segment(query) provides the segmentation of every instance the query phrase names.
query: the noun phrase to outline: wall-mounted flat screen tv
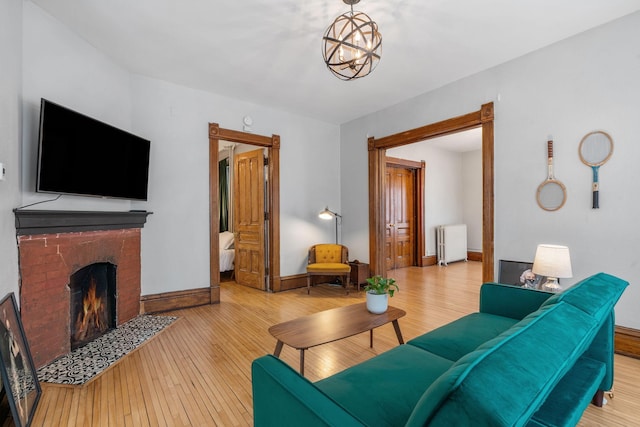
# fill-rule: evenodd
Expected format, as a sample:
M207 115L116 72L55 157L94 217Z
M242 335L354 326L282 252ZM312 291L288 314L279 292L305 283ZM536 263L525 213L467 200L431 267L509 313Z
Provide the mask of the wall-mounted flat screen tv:
M36 191L41 192L139 200L147 200L150 141L42 98L41 102Z

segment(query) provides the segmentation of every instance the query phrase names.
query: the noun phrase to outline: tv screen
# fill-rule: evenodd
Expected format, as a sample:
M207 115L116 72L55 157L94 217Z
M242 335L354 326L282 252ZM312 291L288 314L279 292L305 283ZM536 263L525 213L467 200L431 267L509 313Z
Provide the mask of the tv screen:
M147 200L150 141L132 134L49 101L43 98L41 102L36 192L82 195L139 200Z

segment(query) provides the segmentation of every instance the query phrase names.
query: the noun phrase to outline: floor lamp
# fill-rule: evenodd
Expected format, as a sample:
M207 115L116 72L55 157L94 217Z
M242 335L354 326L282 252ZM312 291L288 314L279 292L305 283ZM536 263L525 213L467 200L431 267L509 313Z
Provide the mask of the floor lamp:
M324 210L319 213L318 217L325 220L329 220L335 218L335 236L336 244L338 244L338 218L342 218L342 216L336 212L330 211L327 205Z

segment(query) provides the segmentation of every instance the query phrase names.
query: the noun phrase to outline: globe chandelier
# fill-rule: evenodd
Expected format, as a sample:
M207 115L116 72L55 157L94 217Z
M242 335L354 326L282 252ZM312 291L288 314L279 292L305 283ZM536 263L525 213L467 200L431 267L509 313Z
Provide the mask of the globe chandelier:
M345 4L350 5L351 10L337 17L324 34L322 44L322 50L324 61L329 70L337 77L343 80L352 80L366 76L374 70L381 57L382 37L375 22L367 14L360 12L354 12L353 5L359 3L360 0L342 0Z

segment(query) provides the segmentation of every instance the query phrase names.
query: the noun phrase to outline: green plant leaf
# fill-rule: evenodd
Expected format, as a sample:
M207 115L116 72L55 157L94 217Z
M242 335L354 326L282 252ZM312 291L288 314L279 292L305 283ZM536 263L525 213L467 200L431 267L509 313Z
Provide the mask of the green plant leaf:
M395 291L399 291L399 288L396 283L395 279L391 278L385 278L379 275L374 276L366 279L367 285L363 288L367 292L374 293L380 295L385 294L389 294L390 297L393 297Z

